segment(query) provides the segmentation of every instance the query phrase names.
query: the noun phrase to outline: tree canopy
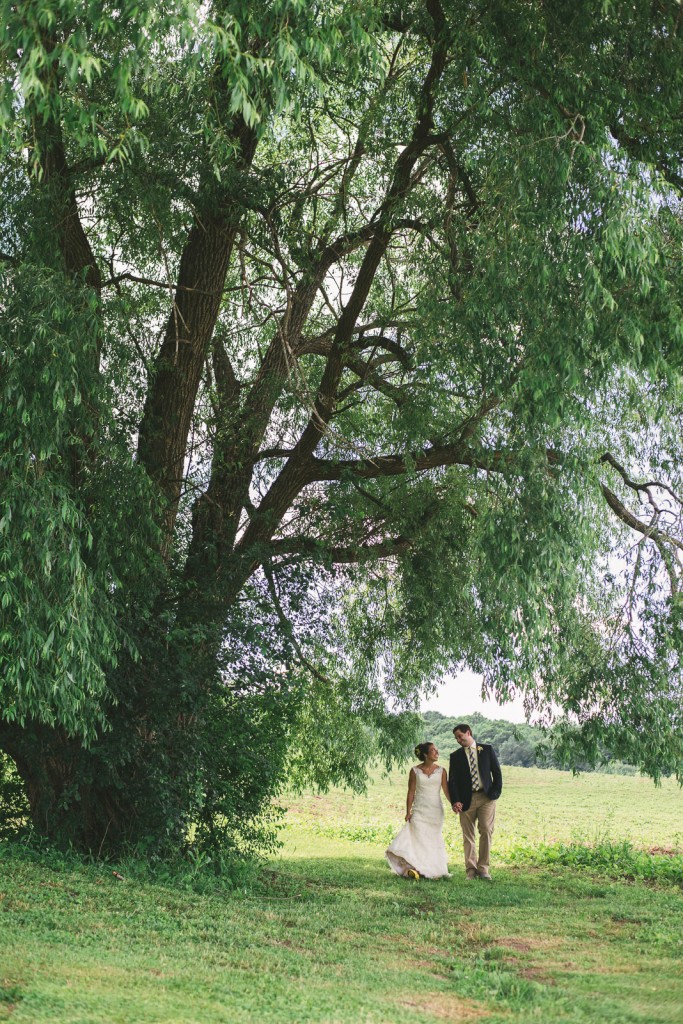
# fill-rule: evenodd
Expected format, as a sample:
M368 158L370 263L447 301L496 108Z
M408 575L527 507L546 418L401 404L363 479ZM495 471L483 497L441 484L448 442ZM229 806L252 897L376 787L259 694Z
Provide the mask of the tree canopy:
M681 370L682 13L680 3L440 0L150 2L2 1L2 143L0 448L0 743L24 780L36 825L94 849L147 835L175 841L191 821L207 842L235 823L238 839L284 779L361 783L369 756L392 757L415 728L418 695L445 671L468 664L499 697L521 691L541 719L558 707L569 716L563 742L586 757L605 744L651 774L683 771L681 712Z

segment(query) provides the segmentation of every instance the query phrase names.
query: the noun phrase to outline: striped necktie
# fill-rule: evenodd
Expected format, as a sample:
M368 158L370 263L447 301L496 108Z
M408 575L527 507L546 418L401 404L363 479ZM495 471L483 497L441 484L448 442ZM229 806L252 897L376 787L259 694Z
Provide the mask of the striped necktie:
M467 747L467 752L472 782L472 787L473 791L481 790L481 783L479 775L476 755L474 746Z

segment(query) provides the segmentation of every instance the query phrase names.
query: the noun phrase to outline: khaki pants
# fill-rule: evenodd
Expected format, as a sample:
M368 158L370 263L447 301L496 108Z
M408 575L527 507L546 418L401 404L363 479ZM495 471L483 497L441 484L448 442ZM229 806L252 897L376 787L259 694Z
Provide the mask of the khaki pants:
M469 809L460 813L459 817L462 830L466 873L477 872L486 876L489 872L491 840L494 829L496 801L490 799L482 790L472 793L472 800ZM475 821L479 831L479 852L477 858L475 843Z

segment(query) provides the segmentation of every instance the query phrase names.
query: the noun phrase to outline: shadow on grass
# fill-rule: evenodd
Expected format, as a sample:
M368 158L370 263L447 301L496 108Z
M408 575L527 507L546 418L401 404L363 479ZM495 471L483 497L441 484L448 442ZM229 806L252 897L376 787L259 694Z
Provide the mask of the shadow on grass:
M298 857L270 862L260 873L255 892L264 897L309 900L318 899L333 900L355 898L393 902L397 905L440 907L444 913L451 914L456 906L466 913L469 909L530 904L538 900L541 904L547 902L547 889L549 881L536 873L523 873L514 868L498 871L495 882L467 881L463 871L454 870L450 878L413 880L400 877L391 871L382 855L372 856L356 854L352 855Z

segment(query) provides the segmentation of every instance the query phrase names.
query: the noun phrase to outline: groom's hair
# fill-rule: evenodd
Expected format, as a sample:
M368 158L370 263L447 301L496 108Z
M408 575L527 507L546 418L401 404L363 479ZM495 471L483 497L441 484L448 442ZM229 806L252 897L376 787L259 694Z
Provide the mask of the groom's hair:
M455 735L456 732L464 732L462 733L468 732L472 735L472 730L469 724L464 723L460 723L453 728L453 734Z

